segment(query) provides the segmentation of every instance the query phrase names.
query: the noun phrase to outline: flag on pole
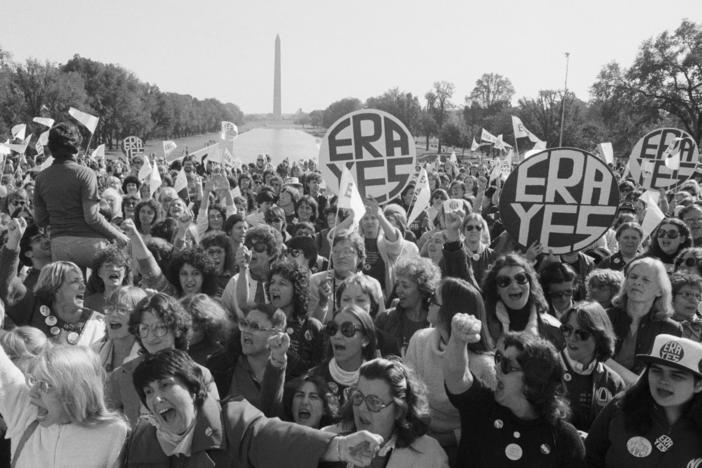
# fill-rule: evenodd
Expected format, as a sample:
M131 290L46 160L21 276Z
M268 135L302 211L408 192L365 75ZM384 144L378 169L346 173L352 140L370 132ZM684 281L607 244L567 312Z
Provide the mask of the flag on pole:
M153 198L155 192L159 189L162 184L162 181L159 170L158 165L154 162L153 166L150 165L151 169L148 182L149 186L150 196ZM187 178L186 180L186 191L187 189ZM149 158L145 158L146 162Z
M481 144L480 146L476 141L474 136L472 142L471 147L471 151L476 151L480 148Z
M352 209L354 214L353 225L357 226L366 211L364 202L361 197L356 184L348 168L344 164L339 186L339 190L337 206L340 208Z
M177 144L173 141L172 140L162 141L164 155L166 158L177 148Z
M455 151L452 151L452 152L449 158L449 161L454 164L458 164L457 157Z
M9 143L11 144L7 145L11 150L16 152L20 154L24 154L26 150L32 135L30 135L20 144L15 144Z
M429 185L427 173L425 169L421 169L416 185L415 192L415 198L414 205L409 215L407 224L408 226L426 209L430 206L431 196L431 190Z
M100 159L104 159L105 157L105 144L100 144L91 154L91 159L95 160L96 161Z
M90 114L81 111L75 108L70 107L68 113L75 119L85 127L93 134L99 122L99 118Z
M496 137L483 128L481 131L481 141L487 142L490 143L495 143L497 139L497 137Z
M26 128L26 124L18 124L14 126L11 128L12 139L17 139L24 140L25 138Z
M660 193L654 190L648 189L638 198L645 203L646 207L642 224L643 234L643 239L646 239L656 228L665 217L658 204Z
M39 124L49 128L53 127L55 120L51 118L41 117L35 117L34 116L33 121Z
M522 122L520 118L516 116L512 116L513 130L514 130L515 138L521 138L526 137L534 143L538 143L542 141L532 132L527 129Z
M144 182L149 178L152 170L150 159L147 155L143 157L144 162L137 175L139 181Z
M189 200L188 187L188 183L187 179L186 174L182 167L178 173L174 182L174 189L183 200Z
M603 142L598 145L598 149L600 154L601 154L604 161L609 164L613 164L614 160L613 147L611 142Z
M494 146L496 149L505 150L505 151L512 148L512 146L503 141L503 136L501 133L496 139L495 143L494 141Z
M239 133L237 125L232 122L226 121L222 121L221 123L222 139L233 140L237 138Z

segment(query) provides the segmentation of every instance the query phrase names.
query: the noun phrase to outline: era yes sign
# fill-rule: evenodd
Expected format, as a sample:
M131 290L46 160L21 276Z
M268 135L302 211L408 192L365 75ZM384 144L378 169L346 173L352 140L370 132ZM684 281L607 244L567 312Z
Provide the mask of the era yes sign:
M363 198L372 197L380 203L386 203L398 196L409 182L416 166L416 149L414 139L409 131L401 121L389 113L373 109L364 109L347 114L339 119L329 128L320 145L319 163L322 175L329 189L334 193L338 193L340 176L344 165L349 168Z

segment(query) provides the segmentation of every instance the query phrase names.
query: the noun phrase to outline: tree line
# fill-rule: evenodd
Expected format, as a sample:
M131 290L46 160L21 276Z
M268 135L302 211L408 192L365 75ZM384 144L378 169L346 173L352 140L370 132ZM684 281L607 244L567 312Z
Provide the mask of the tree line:
M615 62L605 64L590 90L590 99L586 102L567 90L541 90L536 97L519 99L516 105L511 104L516 91L509 78L493 73L485 73L477 80L473 89L461 105L453 103L455 84L438 80L422 98L396 88L362 102L356 98L345 98L331 104L325 109L297 115L297 123L324 127L328 127L344 114L364 107L375 108L394 114L409 128L413 135L425 137L428 150L430 138L438 138L439 152L442 145L470 147L473 137L479 142L482 127L495 135L503 134L506 142L514 145L511 115L518 116L527 128L552 147L558 146L562 112L565 105L563 145L592 150L601 142L611 141L617 156L626 156L638 139L652 129L666 126L684 129L699 143L702 138L702 25L684 19L676 31L667 31L642 43L631 67L626 68Z
M104 143L111 149L127 136L136 135L145 141L151 139L169 139L210 132L219 131L222 120L243 123L243 114L237 105L210 98L201 100L188 95L161 91L156 85L141 81L132 73L118 65L103 63L76 55L64 64L44 63L31 59L23 63L13 62L9 53L0 48L0 134L8 135L12 126L19 123L27 123L29 129L37 134L46 129L31 121L36 116L50 117L58 121L70 119L67 112L70 106L101 118L93 139L94 144Z

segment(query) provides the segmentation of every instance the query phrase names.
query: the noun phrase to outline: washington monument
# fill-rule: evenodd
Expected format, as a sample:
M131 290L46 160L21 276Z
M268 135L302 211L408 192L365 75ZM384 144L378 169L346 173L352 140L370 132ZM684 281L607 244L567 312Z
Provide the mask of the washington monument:
M278 120L282 118L281 109L281 60L280 39L279 35L276 35L275 42L274 77L274 94L273 113L273 117Z

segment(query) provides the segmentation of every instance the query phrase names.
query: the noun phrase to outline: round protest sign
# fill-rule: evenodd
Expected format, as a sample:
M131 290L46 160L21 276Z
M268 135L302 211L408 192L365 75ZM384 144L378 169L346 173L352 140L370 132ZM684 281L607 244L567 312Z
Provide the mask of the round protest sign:
M502 222L510 235L524 248L539 240L546 252L550 251L554 254L563 254L578 251L590 245L602 236L612 224L618 209L619 193L616 178L604 161L582 150L570 148L553 148L536 154L523 161L510 175L503 186L499 205Z
M389 113L373 109L364 109L347 114L339 119L329 128L320 145L319 164L322 176L330 191L338 194L339 182L344 165L349 168L362 198L373 197L380 203L385 203L397 197L410 181L416 165L416 149L412 135L401 121Z
M646 188L660 189L671 188L683 182L692 176L699 162L699 152L696 142L687 132L672 128L662 128L651 131L639 140L633 148L629 158L629 171L635 182Z
M139 138L135 136L128 136L123 141L123 150L129 161L131 161L134 156L138 154L143 154L144 148L143 141Z

